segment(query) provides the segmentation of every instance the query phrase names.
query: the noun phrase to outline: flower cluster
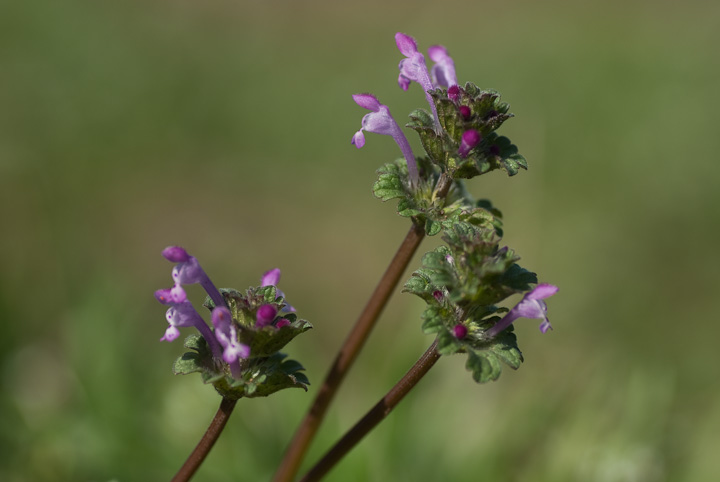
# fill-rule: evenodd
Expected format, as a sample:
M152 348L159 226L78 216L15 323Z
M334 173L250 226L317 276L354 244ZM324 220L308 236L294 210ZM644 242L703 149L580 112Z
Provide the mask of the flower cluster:
M219 290L210 279L200 265L198 260L181 247L173 246L165 249L162 254L167 260L176 263L172 270L173 288L157 290L155 296L158 301L169 306L165 316L169 325L161 341L173 341L180 335L179 328L193 326L200 332L204 346L193 340L185 345L202 354L207 346L207 360L196 354L191 354L198 363L188 368L187 357L176 362L176 373L187 373L202 370L207 381L217 382L229 371L231 378L222 382L221 386L231 390L234 384L242 382L245 396L248 382L257 391L257 384L251 379L245 380L249 371L257 372L258 366L268 366L266 359L272 356L294 336L310 328L309 323L297 320L294 314L295 308L285 302L284 293L277 288L281 273L279 269L272 269L263 274L260 287L248 290L248 295L243 296L234 290ZM212 330L188 299L183 285L199 283L208 294L208 300L205 304L211 311ZM291 381L294 386L305 385L306 378L297 383L297 373L282 373L293 376ZM275 369L279 366L276 359L271 365ZM295 364L295 371L303 368Z
M434 64L429 72L424 56L418 49L416 41L411 37L402 33L396 33L395 39L398 50L406 57L399 62L398 86L407 91L412 82L419 83L425 94L433 116L428 117L434 138L448 137L443 117L437 107L439 95L452 99L456 102L459 115L469 122L473 115L471 107L460 102L462 89L458 86L454 61L444 46L438 45L431 46L428 50L428 55ZM377 98L370 94L355 94L352 99L360 106L371 111L363 117L361 129L352 137L352 144L359 148L363 147L365 142L363 131L392 136L400 148L406 162L411 187L418 187L418 169L416 160L405 136L386 105L381 104ZM469 125L459 133L460 138L452 154L464 158L483 140L483 135L473 125Z
M551 329L544 300L559 291L555 285L541 284L531 288L537 281L536 275L517 265L518 258L511 249L499 246L500 238L490 225L476 226L462 221L445 230L442 238L446 244L425 255L422 266L405 285L405 290L423 298L428 305L423 315L423 331L437 335L440 354L468 353L467 367L477 382L484 382L497 379L501 372L501 361L515 370L523 360L510 324L520 317L541 319L540 331L544 333ZM526 293L520 302L510 311L496 306L512 294ZM508 311L503 317L497 316L504 311Z

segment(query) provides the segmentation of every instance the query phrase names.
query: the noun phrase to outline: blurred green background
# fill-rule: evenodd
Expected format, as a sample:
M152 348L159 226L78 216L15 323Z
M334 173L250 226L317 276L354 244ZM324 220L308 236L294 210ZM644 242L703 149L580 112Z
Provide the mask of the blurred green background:
M406 2L187 1L9 1L0 4L0 481L152 481L169 479L195 445L221 399L196 376L174 377L169 370L183 345L157 342L165 330L164 308L154 301L153 290L170 285L170 265L159 254L170 243L186 246L219 285L241 288L257 283L262 272L277 265L283 269L282 290L315 328L287 348L304 365L313 384L309 393L291 389L266 399L241 400L224 434L197 475L197 481L267 481L338 348L409 225L370 194L375 168L399 155L390 137L369 135L362 151L349 145L365 111L351 101L350 94L371 91L400 119L426 101L416 84L406 93L397 88L396 30L414 35L422 48L444 43L455 58L459 79L500 90L517 116L499 130L518 145L531 167L510 180L498 171L468 184L475 195L490 198L505 213L506 242L523 256L522 264L562 289L549 303L554 332L541 336L536 321L519 321L516 330L527 363L516 372L507 369L498 382L478 387L464 369L464 356L442 359L398 409L326 478L332 481L720 481L720 400L717 307L720 180L719 87L720 4L701 1ZM420 300L398 293L384 315L331 410L306 463L314 461L401 376L432 340L419 331ZM438 244L433 238L422 245L421 254Z

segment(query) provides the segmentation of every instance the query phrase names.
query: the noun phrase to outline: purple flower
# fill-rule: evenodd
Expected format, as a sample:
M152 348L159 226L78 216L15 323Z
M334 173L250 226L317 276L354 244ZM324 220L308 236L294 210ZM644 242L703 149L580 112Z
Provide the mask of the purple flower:
M169 290L159 290L155 292L156 299L162 303L170 306L166 312L166 318L169 325L164 335L160 340L170 342L176 339L180 334L178 327L196 327L208 344L214 357L218 358L221 352L217 342L211 330L189 301L187 300L177 303L166 296Z
M263 327L268 325L272 323L275 318L277 314L277 309L273 305L267 304L262 306L257 310L256 317L256 327Z
M353 100L360 106L371 111L363 117L361 129L355 133L351 142L358 148L364 147L365 141L363 131L392 136L395 141L398 145L406 160L410 180L412 185L415 186L419 180L419 176L416 162L411 148L401 129L392 116L387 106L381 104L377 98L370 94L357 94L353 96Z
M465 338L468 332L468 330L466 326L461 324L458 324L453 327L453 334L457 339L461 339Z
M276 288L276 293L277 297L285 298L285 293L276 286L280 281L281 271L278 267L265 272L261 278L261 286L275 286ZM295 308L285 301L285 303L281 309L282 312L294 312L297 310Z
M547 317L547 305L543 300L555 294L559 289L558 287L550 284L540 284L535 288L526 294L520 302L513 308L498 322L484 333L487 336L492 338L504 330L515 320L521 317L542 320L540 327L540 332L545 333L552 328Z
M250 347L239 342L237 335L237 330L232 322L232 318L229 310L225 307L215 307L212 313L212 322L215 328L215 335L218 341L223 348L222 358L230 366L231 372L234 378L240 378L242 371L238 360L250 357Z
M395 36L396 44L401 53L406 57L399 64L399 71L398 84L404 90L408 90L411 81L417 82L424 90L434 116L435 126L436 132L440 132L441 128L439 123L437 111L433 99L429 93L434 87L432 83L425 63L424 56L418 51L416 42L413 38L405 34L398 32Z
M450 87L457 84L457 79L455 71L454 61L449 55L445 47L440 45L430 46L428 50L428 54L431 60L435 63L431 70L431 75L433 83L436 87Z
M465 131L462 136L461 140L461 144L458 151L458 155L463 158L467 156L470 150L471 150L479 144L482 139L482 135L476 130L471 129Z
M460 98L461 91L458 85L453 85L448 88L448 96L453 102L457 102Z
M216 306L226 306L225 300L219 291L206 274L195 257L189 255L182 247L176 246L171 246L164 249L162 253L164 257L170 261L177 263L172 270L172 275L175 285L170 291L173 301L177 303L184 301L186 299L186 295L182 285L199 283L205 290L211 298Z
M289 326L291 323L288 319L284 318L280 318L282 319L278 320L275 326L279 329L285 326Z

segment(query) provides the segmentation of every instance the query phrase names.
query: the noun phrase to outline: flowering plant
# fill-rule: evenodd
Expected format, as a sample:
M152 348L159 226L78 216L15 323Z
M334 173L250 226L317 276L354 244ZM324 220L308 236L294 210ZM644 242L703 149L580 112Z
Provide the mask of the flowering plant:
M360 129L350 139L356 149L365 146L365 133L390 135L398 145L403 157L380 167L372 193L383 201L397 199L397 213L411 221L411 228L337 356L308 413L298 429L275 476L276 482L293 480L328 407L424 236L440 235L445 244L424 255L421 266L404 285L404 291L420 297L427 305L421 317L423 331L436 339L405 376L301 479L318 480L391 411L442 355L466 354L466 366L477 383L499 379L503 364L517 370L523 360L512 325L519 317L539 319L542 334L551 329L544 300L559 291L555 285L539 284L536 274L521 267L515 251L501 244L503 234L502 213L487 200L472 199L463 182L499 169L511 177L529 166L514 144L494 131L513 116L496 91L483 89L469 82L458 84L454 61L444 46L430 46L428 56L434 64L429 71L414 38L398 32L394 40L403 58L399 64L398 86L407 91L416 82L423 90L430 109L417 109L410 113L408 127L418 134L425 154L416 158L402 129L386 106L370 93L353 94L354 103L369 111L363 116ZM313 327L310 323L299 318L278 287L280 269L271 269L262 276L261 285L243 291L216 288L199 263L182 248L173 246L165 249L162 256L176 264L172 270L173 288L157 290L156 299L169 307L166 316L169 325L161 341L172 341L180 335L179 328L194 327L199 333L188 336L184 345L191 350L174 363L175 374L201 373L203 383L212 384L222 397L221 407L210 428L174 480L188 480L206 456L239 399L266 396L288 387L309 389L302 365L279 352L298 335ZM199 283L209 295L203 305L209 311L212 329L188 299L182 285ZM500 306L509 296L525 294L512 309Z

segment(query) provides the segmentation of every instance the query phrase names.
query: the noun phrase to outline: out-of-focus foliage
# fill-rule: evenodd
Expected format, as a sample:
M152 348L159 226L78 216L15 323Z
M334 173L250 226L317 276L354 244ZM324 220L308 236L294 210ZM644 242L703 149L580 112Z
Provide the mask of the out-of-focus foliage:
M404 93L397 86L396 30L413 35L423 47L442 42L455 59L459 80L502 92L516 116L502 127L531 166L512 178L492 172L469 186L476 198L488 198L504 213L504 239L523 257L523 265L562 289L549 303L554 331L541 336L534 321L516 323L526 361L522 371L506 373L497 383L477 386L465 374L463 357L446 357L382 425L328 476L328 480L716 481L720 475L720 386L717 382L719 324L715 317L720 216L718 111L720 6L709 2L416 2L401 5L390 2L193 1L111 2L41 0L0 2L0 448L0 481L167 480L196 443L220 402L219 397L194 379L169 374L183 346L158 342L167 324L152 292L170 282L160 251L169 244L183 245L203 260L204 268L220 286L251 286L262 271L279 265L294 307L315 325L312 336L300 337L287 355L303 362L313 383L309 391L289 390L268 399L240 400L226 431L196 477L201 481L267 480L341 342L410 224L389 205L372 199L375 169L399 156L390 138L378 137L360 151L349 144L362 118L350 94L372 90L399 120L425 101L417 84ZM400 377L429 344L420 329L422 302L398 293L357 362L308 456L311 463ZM428 239L419 251L428 252L439 240ZM189 291L194 302L203 301L202 292Z

